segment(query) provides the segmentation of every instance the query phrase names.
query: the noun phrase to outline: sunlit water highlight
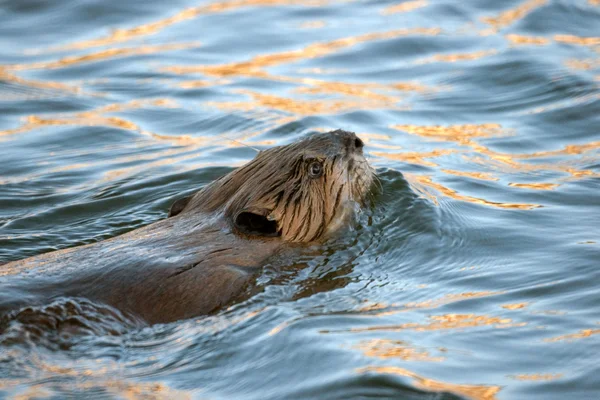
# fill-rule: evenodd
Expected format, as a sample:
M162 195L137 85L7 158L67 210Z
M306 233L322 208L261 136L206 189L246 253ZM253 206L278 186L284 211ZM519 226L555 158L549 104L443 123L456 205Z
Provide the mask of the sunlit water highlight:
M270 0L190 1L18 1L4 1L0 10L0 263L109 238L165 217L170 203L253 158L254 150L289 143L311 132L340 128L355 131L364 141L384 187L370 224L366 220L344 238L280 270L265 266L257 295L214 316L150 327L108 308L79 299L60 299L42 307L21 310L11 321L0 321L0 397L41 398L71 394L87 397L253 399L316 398L401 398L538 399L595 398L600 391L597 351L600 345L600 88L600 2L593 0L434 1ZM29 324L30 312L44 316L45 326Z

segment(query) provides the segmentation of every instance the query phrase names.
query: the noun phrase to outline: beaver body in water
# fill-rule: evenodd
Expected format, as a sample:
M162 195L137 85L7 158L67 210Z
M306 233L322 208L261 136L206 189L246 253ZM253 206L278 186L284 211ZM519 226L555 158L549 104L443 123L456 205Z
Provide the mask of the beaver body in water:
M333 132L316 134L295 143L262 151L250 162L208 185L190 197L176 201L171 208L168 218L105 241L44 254L0 266L0 315L7 315L24 307L46 304L53 299L64 297L84 298L109 305L125 313L139 317L148 323L163 323L211 313L239 297L268 259L293 243L315 243L327 237L356 205L363 203L375 176L362 152L363 142L353 133L339 130Z

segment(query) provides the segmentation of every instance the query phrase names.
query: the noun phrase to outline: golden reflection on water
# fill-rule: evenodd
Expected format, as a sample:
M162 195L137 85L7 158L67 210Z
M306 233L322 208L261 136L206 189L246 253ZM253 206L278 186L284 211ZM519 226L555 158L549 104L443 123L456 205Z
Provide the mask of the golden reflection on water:
M130 56L152 54L162 52L188 49L200 46L196 41L195 43L186 43L176 44L178 43L159 45L147 45L128 48L112 48L88 54L77 56L68 56L55 61L41 62L26 64L16 64L8 66L11 70L18 71L34 69L52 69L63 68L84 63Z
M28 400L40 398L50 398L53 393L42 385L33 385L27 387L10 398L13 400ZM13 384L8 382L4 383L0 379L0 388L10 388L14 385L22 383L20 382Z
M600 329L583 329L576 333L563 335L551 338L544 339L545 343L546 342L572 341L582 339L589 337L593 335L600 334Z
M9 388L24 385L28 385L25 389L15 395L12 399L24 399L43 398L56 396L57 391L71 393L75 391L95 389L96 391L101 388L105 390L113 396L129 400L156 399L190 399L194 398L194 392L175 389L169 387L162 383L134 382L115 378L113 379L98 380L90 381L80 380L72 382L54 382L52 390L47 389L47 384L37 384L28 382L16 381L0 381L0 388L4 387ZM82 374L85 378L90 375Z
M374 152L370 153L374 156L386 158L398 161L419 165L430 167L435 167L439 165L426 159L434 158L451 154L456 152L455 150L443 149L438 150L434 150L429 152L408 152L396 153Z
M165 71L180 74L192 74L197 73L220 78L233 76L262 77L271 77L263 68L276 66L325 56L361 43L405 36L421 35L436 36L442 31L438 28L415 28L411 29L400 29L382 32L377 32L338 39L329 42L315 43L298 50L294 50L256 56L248 61L214 65L186 66L172 66L164 68Z
M510 318L493 317L484 315L468 314L447 314L443 315L433 315L429 317L429 323L407 323L394 325L371 326L363 328L350 328L351 332L383 331L396 332L407 330L412 330L420 332L429 331L455 330L469 328L473 328L485 326L491 326L495 328L508 328L525 326L528 323L514 323Z
M538 190L552 190L559 186L559 184L549 183L509 183L509 187L514 187L527 189Z
M382 317L419 309L432 309L468 299L487 297L502 294L503 292L480 291L482 292L467 292L463 293L447 294L439 298L417 302L411 302L400 305L379 303L370 303L362 307L357 311L360 313L367 313L369 317Z
M319 29L323 28L327 25L325 21L321 20L315 20L313 21L304 22L298 26L302 29Z
M547 45L551 43L559 43L590 47L592 47L597 53L600 45L600 37L583 37L572 35L554 35L551 39L544 37L527 36L516 34L508 34L504 36L512 45L533 45L540 46ZM591 59L589 60L569 60L565 63L568 67L576 69L594 69L598 67L598 63L597 60Z
M56 392L71 393L75 390L103 389L113 396L128 399L192 399L195 391L189 391L172 388L161 382L137 382L116 377L122 372L123 366L116 362L101 360L90 361L83 366L76 362L57 364L36 354L27 359L32 363L23 366L33 372L34 378L14 379L0 379L0 389L14 389L18 387L26 387L22 391L15 393L14 399L27 399L56 396ZM8 350L14 358L23 357L22 351ZM53 385L48 390L47 379L53 380Z
M555 41L563 43L579 45L586 46L593 46L600 45L600 37L581 37L573 35L555 35L554 38Z
M565 61L565 64L568 68L576 70L592 70L600 68L600 59L587 59L583 60L575 59Z
M466 61L470 61L475 60L494 55L498 53L498 51L494 49L489 50L485 50L468 53L444 54L437 54L429 58L425 58L417 61L417 63L444 62L452 63Z
M457 394L473 400L495 400L497 395L502 389L498 386L460 384L456 384L439 381L424 377L406 369L398 367L388 366L370 366L359 368L356 372L360 374L369 373L389 374L407 377L413 379L416 386L424 390L440 392L449 392Z
M0 80L11 83L28 87L41 89L56 90L72 93L81 93L82 89L80 86L50 81L42 81L22 78L13 73L11 73L7 67L0 66Z
M427 187L436 191L450 198L462 201L505 209L515 209L528 210L540 207L542 206L540 204L518 203L512 203L494 202L481 198L460 194L455 190L433 181L429 176L410 175L406 174L405 176L407 180L415 186ZM438 204L438 202L434 195L429 192L427 192L434 203ZM419 191L423 194L423 189Z
M377 109L382 107L381 101L373 100L368 102L358 99L343 99L303 100L283 97L245 90L239 90L238 93L250 96L253 100L245 102L208 102L207 104L212 105L222 110L235 110L254 111L261 108L279 110L290 114L304 116L332 114L359 109ZM386 100L386 107L392 107ZM398 106L394 108L400 109Z
M192 81L187 81L179 83L178 84L181 88L188 89L193 89L211 86L212 86L216 83L214 81L202 80L190 80ZM225 81L224 81L219 82L223 84L228 83Z
M536 158L549 157L561 156L566 155L580 155L590 151L600 149L600 141L590 142L590 143L574 145L566 145L563 149L550 151L544 151L527 154L518 154L513 157L515 158L532 159Z
M265 68L326 56L364 42L414 35L434 36L441 33L441 28L412 28L370 33L311 44L301 49L256 56L249 60L218 65L178 66L166 67L167 71L180 74L201 73L217 81L195 80L178 83L182 88L195 88L228 83L225 78L236 76L258 77L292 82L304 85L296 90L300 93L314 95L338 95L342 98L302 100L249 91L238 91L250 97L251 101L211 103L222 109L258 113L260 108L281 111L294 115L304 116L339 113L359 109L404 109L398 105L402 98L388 91L394 89L407 92L424 92L430 89L415 82L386 84L331 82L314 79L270 75ZM550 170L566 173L573 179L596 176L595 172L564 165L541 165L525 164L515 160L570 154L576 154L598 148L598 142L585 145L567 146L564 150L518 155L499 153L477 143L473 139L500 135L504 130L497 124L479 124L481 125L431 126L397 125L393 128L424 137L453 142L469 147L477 153L488 157L506 172ZM157 33L168 26L206 14L223 12L243 7L290 5L320 6L328 2L324 0L309 1L293 0L234 0L185 9L170 17L128 29L119 29L102 38L78 42L65 46L61 50L77 50L120 43L143 36ZM148 45L129 48L111 48L85 55L64 57L58 60L15 65L0 69L0 78L26 86L79 92L81 88L56 82L41 82L23 79L9 72L34 69L53 69L113 58L185 49L199 44L180 44ZM175 145L189 146L206 144L209 139L189 135L169 136L144 131L136 124L123 118L103 115L96 110L64 118L43 118L30 115L21 127L0 131L0 137L29 131L43 126L62 125L108 126L134 131L160 141L168 141ZM413 183L432 189L454 199L503 208L531 209L540 206L535 204L502 203L461 194L436 182L427 176L417 176ZM497 30L515 23L536 9L546 4L547 0L528 0L496 16L484 17L483 21ZM434 149L426 152L387 153L377 152L375 156L434 168L440 166L429 159L456 153L454 149ZM456 62L473 60L495 54L496 49L460 54L437 54L419 62ZM552 38L558 42L589 46L600 44L600 38L569 35L556 35ZM412 11L429 5L425 0L405 2L385 8L381 13L390 14ZM444 173L476 179L494 181L499 179L489 173L440 169ZM549 41L545 38L509 34L505 36L511 43L543 45ZM539 190L553 190L559 183L524 183L510 182L509 187ZM571 61L572 66L580 68L592 68L593 63ZM394 147L379 143L375 146L382 149Z
M81 163L45 169L42 173L31 174L4 179L0 179L0 185L26 182L46 175L71 170L75 170L100 166L108 164L117 165L122 163L139 162L135 165L122 168L112 169L104 174L97 183L115 180L123 176L134 174L152 168L192 160L200 156L198 152L209 145L218 143L222 147L232 147L249 146L249 144L271 146L276 143L270 141L250 142L251 138L262 135L270 126L257 130L249 130L237 132L230 137L225 133L213 136L191 135L182 134L178 135L165 135L147 131L133 122L120 117L104 115L106 114L153 107L168 108L179 107L172 99L154 99L134 100L123 103L112 103L89 111L73 113L66 113L54 118L44 118L33 115L26 117L21 125L16 128L0 131L0 137L21 134L51 126L102 126L116 128L136 133L140 136L132 141L131 145L136 148L147 147L157 143L164 143L173 147L158 151L150 152L137 152L133 155L126 155L105 160L101 159L90 163ZM215 162L202 162L184 166L185 170L215 166L240 166L227 161ZM94 152L111 151L114 146L112 144L105 147L95 148ZM283 124L289 122L289 118L282 117L273 121L274 124ZM49 153L50 158L57 154ZM124 144L118 148L125 149Z
M515 34L509 34L504 37L513 44L520 45L548 45L549 41L546 37L539 37L527 36Z
M296 89L296 93L318 96L323 95L334 96L325 98L297 99L272 95L246 90L238 90L234 93L247 95L253 99L251 101L223 102L208 102L208 104L223 110L243 110L247 112L255 112L261 109L282 111L290 114L303 116L338 113L361 109L394 109L398 110L407 109L406 105L398 105L402 100L396 91L417 92L423 92L431 89L421 84L408 82L385 85L370 83L361 83L331 82L309 78L294 78L279 76L269 76L269 79L287 81L305 85Z
M498 181L500 178L495 177L489 173L481 172L475 172L461 171L445 169L441 169L440 171L451 175L461 176L470 178L474 179L490 181Z
M41 177L61 172L103 166L107 164L113 165L112 169L104 173L98 180L92 183L99 184L115 180L126 176L130 176L156 167L173 165L181 162L193 160L199 157L199 151L209 144L219 141L222 146L236 147L241 145L217 136L215 137L193 137L190 142L181 147L173 148L151 153L141 153L112 158L108 161L103 160L87 163L72 164L65 166L45 169L42 173L24 175L0 180L0 185L13 184L34 180ZM201 161L178 168L184 171L212 167L238 167L244 164L242 160L236 162L223 160L219 161ZM113 167L117 165L136 161L137 165L119 168ZM57 193L71 191L72 187L66 187L62 189L55 189ZM148 146L150 143L136 142L137 147ZM110 151L110 148L100 148L96 151ZM156 139L155 134L147 133ZM170 136L167 141L173 141ZM182 139L175 137L176 141Z
M498 295L502 294L503 292L482 291L480 292L467 292L455 294L448 294L440 298L432 300L428 300L420 302L416 302L406 303L405 307L409 309L420 309L425 308L429 309L434 308L464 300L469 299L487 297Z
M411 91L424 93L425 92L430 92L435 91L441 88L435 88L427 86L412 82L402 82L400 83L393 83L389 86L395 89L402 91L406 91L410 92Z
M102 126L112 127L136 131L142 131L135 123L119 117L102 115L111 112L119 112L147 107L159 107L172 108L177 104L169 99L151 99L149 100L134 100L123 103L114 103L97 108L93 110L77 113L65 114L59 118L43 118L35 115L31 115L25 118L20 127L0 131L0 137L5 136L28 132L45 126L60 125Z
M63 68L86 63L132 56L154 54L169 51L183 50L198 47L199 43L174 43L176 44L153 45L147 45L130 48L112 48L88 54L75 56L68 56L52 61L38 62L22 64L16 64L5 66L0 66L0 79L25 86L35 88L60 90L69 93L74 93L81 94L83 91L80 86L50 81L41 81L26 79L18 76L13 72L37 69L49 70ZM99 93L90 93L90 95L102 95Z
M516 380L525 381L550 381L559 379L563 377L563 373L559 373L553 374L548 373L544 374L526 374L510 375L509 377Z
M432 362L440 362L445 360L445 357L441 356L432 356L427 350L414 348L404 341L381 339L376 339L372 340L366 340L362 341L357 345L354 348L362 351L365 356L383 359L399 359L403 361Z
M415 0L411 1L406 1L399 4L387 7L381 11L382 14L387 15L399 13L404 13L412 11L421 8L426 7L429 3L425 0Z
M11 129L0 131L0 136L5 136L28 132L45 126L70 125L93 126L104 126L127 129L136 130L138 129L137 125L129 121L116 117L98 117L92 118L76 117L64 119L59 119L55 118L49 119L50 118L45 119L33 115L26 117L25 122L19 127Z
M547 171L560 172L568 175L570 179L576 179L594 177L600 175L592 170L582 170L569 165L565 162L549 164L536 164L524 163L518 160L526 160L571 155L579 155L596 150L600 147L600 142L593 142L584 144L568 145L562 149L524 154L511 154L498 152L478 143L475 139L495 137L512 133L504 129L499 124L489 123L484 124L441 126L393 125L392 128L411 134L438 141L451 142L470 148L475 154L469 160L486 166L486 168L494 167L506 173L533 171ZM501 203L497 203L468 196L462 196L452 189L445 187L438 183L433 183L430 177L416 177L418 183L435 189L450 197L461 200L502 207ZM511 187L543 190L551 190L559 185L554 182L547 183L512 183ZM520 205L508 205L504 208L534 208L540 205ZM401 156L379 153L379 156L393 159L403 157ZM478 159L478 155L487 157Z
M502 305L502 308L510 310L514 310L523 309L527 307L529 303L525 302L523 303L518 303L508 304Z
M474 137L487 137L496 136L505 133L500 124L488 123L486 124L469 124L463 125L441 126L437 125L433 126L405 125L393 125L392 128L423 137L456 142L462 144L466 144L470 143L470 139Z
M316 80L312 80L313 87L298 88L298 93L323 94L339 94L357 97L372 101L381 104L380 108L388 107L392 107L401 100L397 97L382 94L375 91L377 89L382 89L381 85L369 84L353 84L341 82L329 82Z
M545 0L527 0L516 7L503 12L497 16L491 17L485 17L481 20L496 29L501 29L513 24L522 19L530 13L540 7L544 6L549 1Z
M146 36L155 34L172 25L188 20L193 19L201 15L211 14L225 12L245 7L267 7L285 5L289 5L320 6L328 3L328 0L233 0L213 3L196 7L187 8L169 17L127 29L115 29L109 35L95 39L76 42L69 45L57 47L49 50L57 51L80 50L95 47L113 45Z

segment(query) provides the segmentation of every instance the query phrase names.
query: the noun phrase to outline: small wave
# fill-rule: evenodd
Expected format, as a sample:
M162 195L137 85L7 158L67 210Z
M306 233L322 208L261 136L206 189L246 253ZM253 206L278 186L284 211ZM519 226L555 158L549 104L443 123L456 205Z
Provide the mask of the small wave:
M0 319L0 346L19 346L32 347L41 346L53 350L67 350L78 343L84 336L118 336L144 326L141 321L125 315L114 308L85 299L73 298L60 298L49 304L38 306L29 306L7 314Z

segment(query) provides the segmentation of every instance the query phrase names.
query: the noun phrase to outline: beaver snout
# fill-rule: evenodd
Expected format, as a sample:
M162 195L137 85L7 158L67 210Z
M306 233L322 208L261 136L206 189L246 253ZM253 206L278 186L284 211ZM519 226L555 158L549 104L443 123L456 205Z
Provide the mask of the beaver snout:
M351 154L355 153L362 154L364 143L355 133L351 132L343 131L340 130L333 133L340 136L341 141L347 152L347 154Z
M362 151L363 147L364 147L364 143L360 138L356 137L355 138L353 143L355 151Z

